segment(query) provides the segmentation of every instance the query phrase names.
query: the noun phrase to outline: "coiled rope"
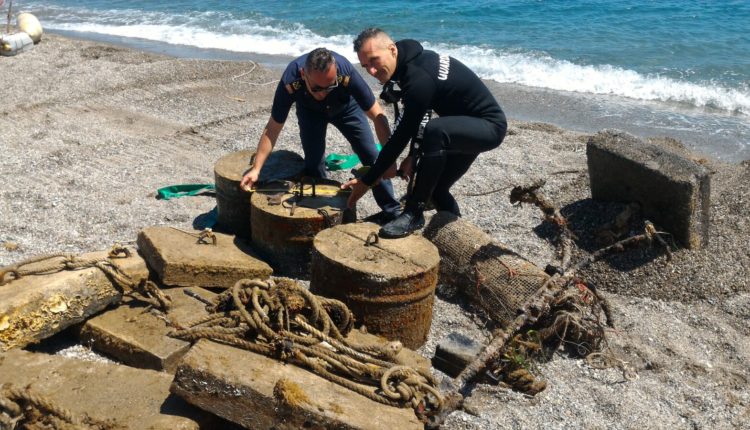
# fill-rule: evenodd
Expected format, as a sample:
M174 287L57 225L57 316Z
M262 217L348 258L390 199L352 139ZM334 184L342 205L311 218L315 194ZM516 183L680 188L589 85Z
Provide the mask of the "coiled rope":
M0 391L0 429L31 428L62 430L82 430L111 428L106 423L93 419L85 414L81 417L76 416L72 412L41 395L32 392L29 387L22 389L7 384Z
M128 274L124 272L114 263L114 259L132 257L130 249L116 243L110 250L106 258L84 258L75 254L57 253L33 257L12 265L0 268L0 287L27 276L51 274L67 270L80 270L95 267L101 270L123 294L129 295L146 302L159 309L166 310L171 307L171 298L162 292L153 282L146 280L136 283Z
M239 281L229 290L217 296L207 308L210 314L170 333L172 337L190 341L205 338L242 348L306 368L329 380L377 402L396 407L412 407L420 419L425 419L441 410L443 401L435 379L428 371L403 365L394 358L402 348L399 341L380 346L355 344L345 339L353 324L352 312L340 301L314 295L291 279L277 278L267 281L245 279Z

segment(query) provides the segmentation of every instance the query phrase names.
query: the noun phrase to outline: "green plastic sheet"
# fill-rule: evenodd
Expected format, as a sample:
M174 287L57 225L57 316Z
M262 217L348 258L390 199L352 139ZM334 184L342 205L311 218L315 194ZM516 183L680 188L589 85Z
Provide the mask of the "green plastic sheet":
M326 168L329 171L333 171L344 170L352 168L359 164L360 160L356 154L348 155L332 153L327 156L325 160ZM379 144L376 144L377 150L380 151L383 147Z
M157 198L165 200L188 196L192 196L215 192L215 188L214 184L182 184L178 185L173 185L157 189Z

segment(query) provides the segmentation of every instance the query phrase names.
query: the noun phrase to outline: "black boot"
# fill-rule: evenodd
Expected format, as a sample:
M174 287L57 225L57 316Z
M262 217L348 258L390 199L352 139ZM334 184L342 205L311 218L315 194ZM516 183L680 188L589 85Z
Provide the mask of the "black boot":
M397 218L383 226L379 231L379 236L385 238L398 238L406 236L424 227L425 221L423 213L424 211L424 203L410 204L407 203L407 205L403 212Z
M383 226L379 232L379 236L386 238L397 238L406 236L425 226L425 221L423 213L426 207L426 203L431 196L445 165L445 155L441 152L429 155L425 155L419 162L415 184L413 189L407 200L404 210L396 219Z

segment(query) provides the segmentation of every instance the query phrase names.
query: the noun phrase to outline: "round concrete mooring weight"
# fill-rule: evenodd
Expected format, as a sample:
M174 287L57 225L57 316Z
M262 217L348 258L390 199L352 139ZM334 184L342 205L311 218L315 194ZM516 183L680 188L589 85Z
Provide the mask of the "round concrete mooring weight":
M268 183L258 188L251 198L252 247L273 267L275 274L305 279L309 278L312 245L313 239L318 232L343 222L349 193L341 190L339 182L317 178L313 189L313 179L303 178L302 182L277 181Z
M27 12L23 12L17 15L17 25L20 31L27 33L32 40L34 44L39 43L43 34L43 30L42 26L40 22L36 16Z
M426 342L431 323L435 289L437 284L440 258L437 248L429 241L418 235L412 235L398 239L377 239L378 225L370 223L342 224L321 232L314 238L311 269L310 288L314 293L340 300L347 304L355 315L357 324L364 324L369 332L380 335L392 340L400 340L407 348L416 349Z
M217 221L219 229L248 239L251 235L251 206L250 201L252 193L241 189L239 185L243 176L251 169L254 161L255 151L243 150L226 154L217 161L214 167L214 171L218 217ZM299 176L304 166L304 160L300 155L291 151L282 150L272 152L264 165L259 178L259 182L266 182L278 179L290 179Z

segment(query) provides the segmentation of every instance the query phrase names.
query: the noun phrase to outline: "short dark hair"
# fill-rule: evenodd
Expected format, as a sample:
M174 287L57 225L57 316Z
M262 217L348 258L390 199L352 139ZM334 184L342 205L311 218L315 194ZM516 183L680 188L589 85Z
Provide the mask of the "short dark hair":
M317 71L323 72L327 71L332 64L335 64L335 59L331 51L322 47L321 48L317 48L310 52L307 57L305 63L304 68L306 72Z
M364 30L357 36L353 43L354 52L358 53L364 43L368 40L379 36L382 34L387 34L381 29L376 27L372 27Z

